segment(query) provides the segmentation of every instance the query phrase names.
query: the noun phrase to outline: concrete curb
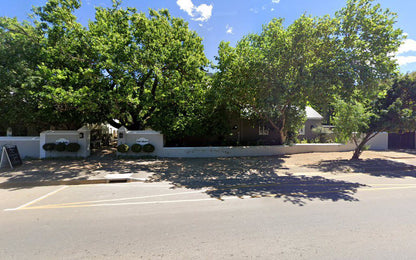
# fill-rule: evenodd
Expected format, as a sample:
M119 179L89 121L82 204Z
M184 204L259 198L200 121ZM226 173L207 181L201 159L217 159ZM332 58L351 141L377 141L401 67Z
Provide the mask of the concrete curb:
M49 186L70 185L77 185L96 184L100 184L111 183L111 180L109 180L104 178L102 179L71 180L53 181L28 182L8 182L0 183L0 189L20 188L24 188L42 186ZM126 178L126 182L144 182L148 179L142 178Z

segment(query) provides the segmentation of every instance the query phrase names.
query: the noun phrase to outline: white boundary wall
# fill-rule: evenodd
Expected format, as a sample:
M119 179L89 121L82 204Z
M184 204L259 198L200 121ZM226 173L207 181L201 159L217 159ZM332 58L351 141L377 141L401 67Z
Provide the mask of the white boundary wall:
M143 156L148 155L162 157L182 158L225 157L258 156L266 156L288 154L314 152L331 152L350 151L354 150L354 144L296 144L292 146L286 146L282 145L274 146L240 146L218 147L164 147L164 139L162 134L153 130L137 131L130 131L123 127L118 130L118 144L128 144L130 147L137 142L139 138L143 138L156 147L154 153L134 153L130 151L126 154L117 153L118 155L137 156ZM75 131L46 131L41 133L40 137L0 137L0 147L6 144L16 145L22 158L44 158L67 157L80 157L84 158L90 156L90 131L86 126ZM54 143L61 138L65 138L70 142L74 142L80 144L81 148L77 153L50 151L43 150L42 146L46 143ZM371 150L388 150L388 133L383 132L377 135L368 143Z
M139 152L141 153L135 153L130 150L126 153L121 153L117 152L117 155L130 156L157 156L161 157L163 152L164 146L164 139L163 135L159 132L151 130L135 131L131 131L124 127L121 127L118 131L118 144L116 145L127 144L131 148L132 145L144 140L151 144L155 147L155 151L151 153Z
M0 148L4 145L16 145L18 149L19 153L22 158L40 158L39 148L40 142L40 138L38 137L17 137L10 136L6 137L0 137Z
M40 139L39 150L40 158L46 158L69 157L78 157L85 158L90 155L90 131L87 127L83 127L79 129L74 131L57 130L53 130L45 131L40 134ZM65 139L71 143L77 143L81 146L78 152L71 152L45 151L42 146L46 143L57 143L61 139Z
M18 149L19 153L22 158L33 158L40 159L38 158L74 157L80 157L85 158L90 155L90 130L86 127L84 127L74 131L45 131L40 134L40 137L16 137L12 136L4 137L0 137L0 148L4 145L16 145ZM80 144L80 149L77 153L69 152L46 151L41 147L46 143L56 143L56 141L63 138L71 142Z
M388 133L386 132L383 132L379 133L369 141L367 145L368 145L371 147L368 149L373 150L387 150L388 148Z
M140 138L145 138L151 144L155 146L155 151L152 153L143 153L145 152L135 153L130 151L127 153L117 153L117 155L128 156L136 156L138 157L148 155L161 157L182 158L193 158L216 157L235 157L258 156L266 156L301 153L314 152L331 152L352 151L355 147L352 143L346 144L297 144L289 146L285 145L265 146L239 146L217 147L164 147L164 139L162 134L153 130L137 131L130 131L124 127L121 127L118 132L118 145L123 144L127 144L130 148L133 144L137 143Z
M168 147L164 148L161 157L175 157L192 158L215 157L236 157L267 156L302 153L315 152L334 152L351 151L355 148L353 144L296 144L291 146L284 145L268 146L241 146L219 147Z

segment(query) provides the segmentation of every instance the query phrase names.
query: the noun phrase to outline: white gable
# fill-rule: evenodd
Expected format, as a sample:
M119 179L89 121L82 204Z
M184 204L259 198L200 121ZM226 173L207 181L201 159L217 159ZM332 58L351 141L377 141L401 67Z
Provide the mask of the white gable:
M318 112L311 107L310 106L306 106L305 111L306 111L306 115L307 119L317 119L322 120L323 118Z

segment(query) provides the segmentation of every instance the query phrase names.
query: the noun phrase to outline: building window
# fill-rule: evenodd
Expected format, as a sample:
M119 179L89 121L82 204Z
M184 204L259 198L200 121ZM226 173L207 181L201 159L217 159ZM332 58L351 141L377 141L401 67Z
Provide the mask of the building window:
M263 125L264 126L259 126L259 135L269 135L269 129L267 128Z
M298 134L301 135L305 135L305 126L303 126L300 130L299 128Z

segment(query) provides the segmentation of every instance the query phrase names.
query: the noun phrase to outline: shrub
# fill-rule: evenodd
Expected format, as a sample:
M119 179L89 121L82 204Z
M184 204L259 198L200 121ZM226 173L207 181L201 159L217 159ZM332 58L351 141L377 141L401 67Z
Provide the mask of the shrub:
M145 144L143 147L143 151L147 153L150 153L154 151L155 149L155 147L151 144Z
M54 150L56 145L54 144L56 143L46 143L41 147L46 151L50 151Z
M67 145L64 143L57 143L55 146L55 150L61 152L65 151Z
M117 151L121 153L127 153L129 150L129 146L126 144L122 144L117 147Z
M134 153L138 153L141 152L142 148L143 147L139 144L133 144L131 147L131 151L136 152Z
M80 145L77 143L69 143L66 147L66 151L71 152L76 152L80 149Z

